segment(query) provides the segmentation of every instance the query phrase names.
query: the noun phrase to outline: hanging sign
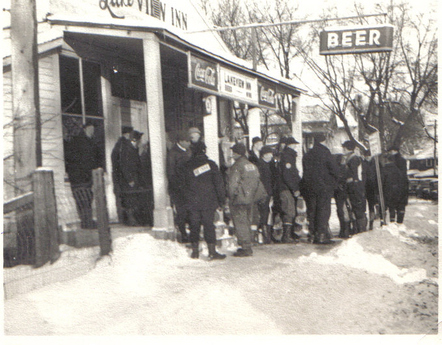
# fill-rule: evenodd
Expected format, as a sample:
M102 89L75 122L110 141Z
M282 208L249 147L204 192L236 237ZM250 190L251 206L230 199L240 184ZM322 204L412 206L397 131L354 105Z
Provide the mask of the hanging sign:
M320 33L320 55L345 54L357 53L380 52L385 52L392 51L393 45L393 26L389 25L382 26L360 27L328 29Z
M258 84L258 101L260 105L272 108L276 108L277 105L276 100L276 89L275 87L261 81Z
M369 135L369 142L371 154L371 156L376 156L381 154L382 152L380 136L379 131L377 131Z
M190 63L189 74L190 72L189 80L192 88L192 85L197 86L201 88L210 90L214 91L218 91L218 79L217 64L208 61L194 56L190 54Z
M226 68L220 66L220 94L227 96L234 99L248 103L252 102L256 104L258 102L257 79L248 77L236 72L234 72Z

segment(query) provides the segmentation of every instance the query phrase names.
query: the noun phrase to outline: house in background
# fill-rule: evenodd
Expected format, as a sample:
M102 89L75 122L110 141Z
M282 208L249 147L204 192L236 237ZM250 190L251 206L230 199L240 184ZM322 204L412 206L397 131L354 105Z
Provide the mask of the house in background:
M304 152L305 152L312 148L314 143L314 135L317 133L324 133L327 137L326 144L330 151L334 154L342 153L342 143L349 139L342 122L338 117L332 114L330 110L326 109L319 105L315 105L302 107L300 111L302 118L303 148ZM346 117L352 133L356 137L358 128L356 121L352 114Z

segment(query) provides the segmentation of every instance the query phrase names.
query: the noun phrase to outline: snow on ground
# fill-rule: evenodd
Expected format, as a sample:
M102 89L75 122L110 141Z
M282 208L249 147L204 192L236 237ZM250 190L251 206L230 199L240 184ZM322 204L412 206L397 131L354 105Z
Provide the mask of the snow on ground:
M390 278L398 284L418 282L428 278L426 270L422 268L420 269L410 268L412 269L401 268L386 259L384 255L388 255L388 248L385 248L385 237L390 235L399 241L409 243L414 241L404 234L406 228L400 233L396 224L391 224L380 229L358 235L346 241L341 245L325 255L319 255L315 253L300 258L301 262L314 261L324 264L338 264L363 270L372 273L384 275ZM373 242L377 242L382 243L382 248L379 248L381 253L371 253L366 251L361 243L367 237ZM429 277L436 282L438 281Z
M175 242L156 240L145 232L113 239L113 254L96 262L95 268L83 276L14 297L5 301L5 335L29 335L224 335L353 334L434 334L437 321L437 262L434 251L434 236L437 242L437 226L422 221L430 219L437 221L437 212L427 204L416 203L409 207L408 224L404 226L390 225L360 234L331 246L314 246L304 241L296 245L255 246L254 257L234 259L231 255L235 247L231 244L220 249L229 256L224 261L208 261L205 244L199 260L189 259L189 249ZM61 258L53 265L62 265L64 260L80 259L95 260L98 248L86 248L79 250L64 251ZM410 215L418 209L427 216L421 218ZM331 227L335 228L336 219L331 218Z

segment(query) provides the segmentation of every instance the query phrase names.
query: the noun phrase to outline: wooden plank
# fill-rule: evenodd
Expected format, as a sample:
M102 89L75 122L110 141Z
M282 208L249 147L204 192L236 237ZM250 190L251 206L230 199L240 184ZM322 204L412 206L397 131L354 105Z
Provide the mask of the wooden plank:
M59 257L58 236L58 223L54 187L53 170L37 169L33 175L34 203L34 220L35 242L35 266L40 267L50 260L54 260Z
M29 192L27 193L22 195L15 198L4 203L3 209L3 213L6 214L15 211L15 210L23 207L31 203L33 203L34 198L34 194L33 192Z
M97 169L93 170L93 192L95 200L97 213L97 223L99 235L100 251L100 256L107 255L111 252L111 239L107 207L103 171L102 167Z

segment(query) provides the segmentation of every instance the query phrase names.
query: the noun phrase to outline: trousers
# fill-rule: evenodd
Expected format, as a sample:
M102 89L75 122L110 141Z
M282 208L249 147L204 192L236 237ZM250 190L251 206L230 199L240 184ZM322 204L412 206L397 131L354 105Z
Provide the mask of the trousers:
M231 215L235 229L235 233L237 238L238 244L244 248L247 247L251 247L252 240L251 223L252 209L253 205L230 205L230 209Z

